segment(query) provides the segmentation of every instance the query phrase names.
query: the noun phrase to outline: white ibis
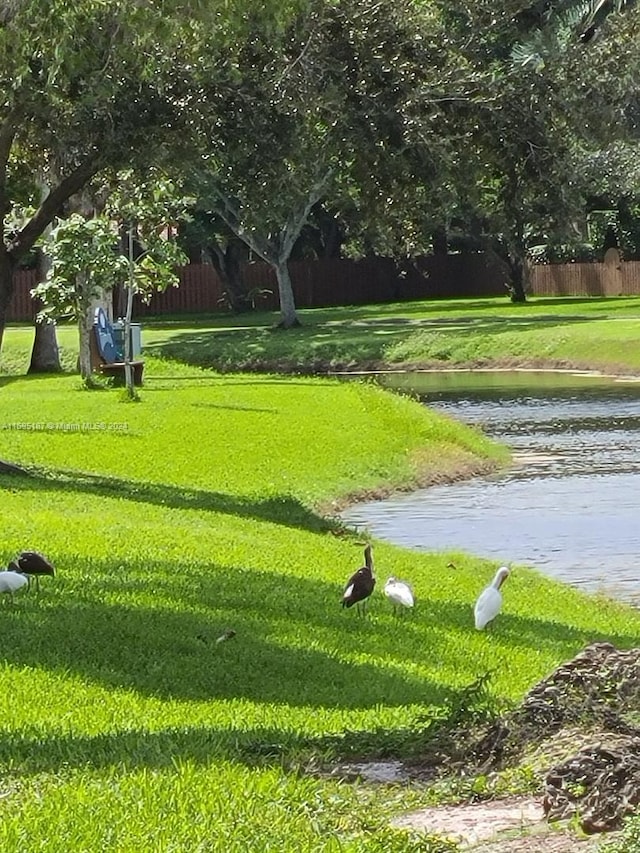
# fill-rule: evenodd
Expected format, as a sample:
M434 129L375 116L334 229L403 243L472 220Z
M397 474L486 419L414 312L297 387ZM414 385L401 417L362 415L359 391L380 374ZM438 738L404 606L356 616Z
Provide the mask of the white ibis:
M399 607L402 614L406 609L414 607L415 599L412 588L407 582L398 580L394 577L389 577L385 584L384 591L385 596L392 602L394 611Z
M36 581L36 589L40 590L39 581L40 575L49 576L55 576L55 571L54 567L41 553L34 551L22 551L14 560L9 563L9 570L30 576L34 576Z
M342 606L348 608L352 607L355 603L357 612L363 615L365 615L366 601L373 591L375 586L376 581L373 569L373 561L371 551L371 546L367 545L364 550L365 565L357 570L349 579L345 587L342 600Z
M0 571L0 594L8 594L12 602L15 591L16 592L24 587L29 587L29 579L27 575L10 570L6 571Z
M486 587L477 599L474 610L475 624L476 629L481 630L487 626L500 612L502 604L502 594L500 590L501 586L508 577L510 572L508 567L502 566L497 571L491 584Z

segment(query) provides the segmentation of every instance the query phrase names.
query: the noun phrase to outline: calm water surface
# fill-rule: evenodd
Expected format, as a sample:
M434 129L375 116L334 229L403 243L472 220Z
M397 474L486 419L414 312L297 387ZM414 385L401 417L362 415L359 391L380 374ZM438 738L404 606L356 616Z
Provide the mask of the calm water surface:
M431 551L464 551L502 561L527 564L589 591L601 591L640 605L640 383L578 374L464 372L393 374L379 377L384 386L417 394L425 404L475 426L512 448L516 463L508 472L450 485L436 487L352 507L341 516L349 523L369 529L373 535L404 546Z

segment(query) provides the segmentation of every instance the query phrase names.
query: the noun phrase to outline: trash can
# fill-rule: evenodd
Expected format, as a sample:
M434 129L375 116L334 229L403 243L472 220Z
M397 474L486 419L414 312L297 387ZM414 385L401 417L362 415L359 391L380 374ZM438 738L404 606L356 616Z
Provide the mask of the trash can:
M137 323L130 323L130 357L133 359L140 356L142 348L141 337L141 324ZM113 323L113 336L116 344L124 359L124 331L125 323L124 319L120 318Z

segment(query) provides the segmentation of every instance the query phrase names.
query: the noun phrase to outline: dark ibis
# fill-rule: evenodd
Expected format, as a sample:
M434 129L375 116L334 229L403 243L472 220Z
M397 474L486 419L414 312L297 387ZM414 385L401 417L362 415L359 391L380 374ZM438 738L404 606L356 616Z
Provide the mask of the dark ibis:
M502 605L502 598L501 587L504 582L509 576L510 572L508 567L503 566L498 569L492 582L482 592L479 596L475 604L474 612L475 624L476 629L481 630L487 626L500 612Z
M356 604L356 610L360 615L365 615L366 601L372 593L374 589L376 581L373 568L372 550L370 545L367 545L364 550L365 565L358 569L349 579L345 587L342 600L342 606L348 608Z
M36 589L40 590L39 581L39 576L55 576L55 571L54 567L41 553L34 551L22 551L14 560L9 563L9 570L15 572L34 577L36 582Z

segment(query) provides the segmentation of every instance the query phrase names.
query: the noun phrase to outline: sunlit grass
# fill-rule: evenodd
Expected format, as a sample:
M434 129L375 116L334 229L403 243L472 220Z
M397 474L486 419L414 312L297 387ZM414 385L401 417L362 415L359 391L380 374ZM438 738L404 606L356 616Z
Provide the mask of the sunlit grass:
M610 369L640 366L640 353L628 346L636 340L640 311L640 300L636 297L612 298L533 298L523 305L514 305L505 298L474 300L441 300L299 311L303 326L285 333L273 329L278 316L268 313L237 317L202 318L196 324L156 320L144 334L149 352L223 370L242 368L254 370L277 369L307 372L415 364L419 365L536 364L545 363Z
M592 298L530 298L525 304L512 304L506 297L470 300L453 299L299 310L303 326L284 332L275 329L278 314L257 312L236 317L224 314L183 318L148 318L143 321L144 353L227 371L241 369L309 372L407 364L447 364L457 366L484 363L542 363L609 368L640 366L640 355L628 346L635 341L640 313L639 297ZM11 372L24 372L29 363L32 332L27 327L8 328L0 366ZM72 368L76 357L76 330L72 325L61 326L58 333L64 365Z
M439 363L453 366L486 364L509 365L563 365L608 370L640 368L640 353L635 345L640 319L592 319L571 319L564 323L541 320L527 323L495 321L480 327L458 327L454 329L421 330L410 333L402 340L386 349L385 358L391 364L399 363L408 364Z
M28 378L17 374L28 357L30 330L10 329L2 360L16 369L0 378L2 457L28 467L32 476L1 478L0 557L5 563L21 547L40 548L55 562L59 574L12 604L0 602L2 645L0 683L1 851L150 851L433 851L449 849L446 843L408 837L387 828L388 818L428 796L401 788L379 791L306 775L306 764L348 755L375 756L416 752L428 720L456 702L464 688L486 672L495 706L517 700L539 677L595 639L630 648L639 641L640 617L626 606L586 596L524 568L513 568L501 617L488 634L473 630L472 603L496 566L466 554L449 555L416 553L374 542L379 581L367 620L339 607L343 582L361 562L363 532L345 530L318 514L316 506L359 490L411 484L421 465L452 467L464 460L504 462L505 454L480 434L367 383L344 384L328 379L212 373L147 356L141 403L125 403L119 390L81 391L75 375ZM379 590L390 573L412 581L418 600L416 611L399 623ZM61 341L72 361L75 331L62 330ZM230 628L236 636L216 642Z
M35 377L5 386L4 395L10 402L1 425L4 454L15 462L76 470L188 489L191 504L235 503L241 495L272 496L283 503L282 512L286 513L288 496L291 511L325 497L391 482L406 483L411 481L413 454L426 445L437 447L441 458L467 453L504 458L504 453L480 434L435 413L429 413L409 399L390 395L371 384L342 384L334 380L239 376L220 377L191 370L192 378L162 378L164 367L149 360L142 404L123 404L118 391L78 392L76 376Z

